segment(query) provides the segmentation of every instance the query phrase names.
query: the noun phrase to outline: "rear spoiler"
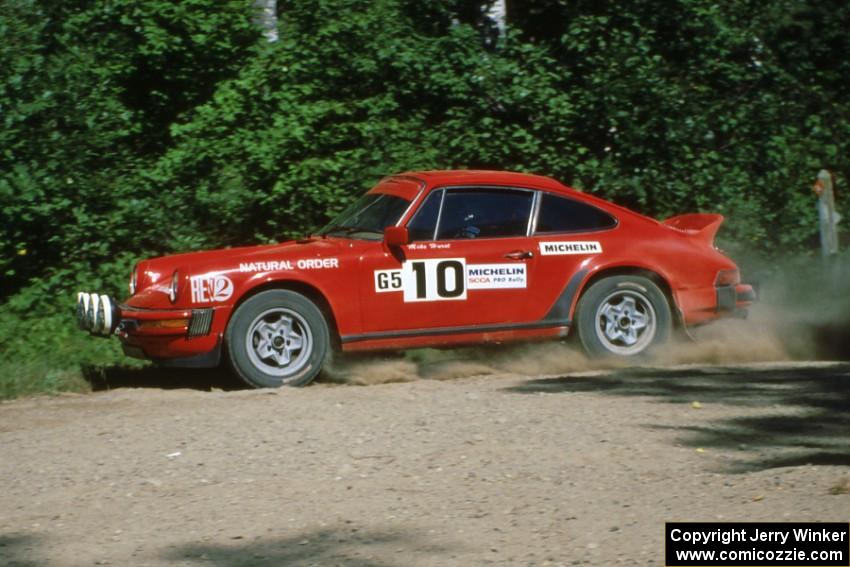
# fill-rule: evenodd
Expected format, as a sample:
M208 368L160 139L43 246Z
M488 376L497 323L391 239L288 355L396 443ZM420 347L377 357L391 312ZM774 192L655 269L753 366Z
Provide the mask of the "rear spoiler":
M715 237L724 218L721 214L694 213L675 216L662 221L664 225L681 231L691 235L707 244L712 245Z

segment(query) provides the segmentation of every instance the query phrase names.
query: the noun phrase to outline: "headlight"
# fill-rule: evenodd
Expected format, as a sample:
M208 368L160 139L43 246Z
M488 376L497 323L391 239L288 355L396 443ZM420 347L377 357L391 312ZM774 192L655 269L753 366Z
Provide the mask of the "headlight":
M179 272L175 271L172 276L171 285L169 289L169 298L172 303L176 302L178 292L179 282Z
M129 283L129 291L131 296L135 295L137 287L138 277L138 266L134 266L131 276L131 279Z

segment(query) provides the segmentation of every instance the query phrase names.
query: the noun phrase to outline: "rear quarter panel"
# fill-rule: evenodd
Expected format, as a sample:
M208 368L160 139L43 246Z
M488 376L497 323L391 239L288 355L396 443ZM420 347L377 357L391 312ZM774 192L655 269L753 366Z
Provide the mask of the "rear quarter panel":
M714 281L719 270L734 268L735 264L711 246L685 233L664 226L656 221L619 208L613 210L605 208L619 219L619 225L614 229L595 234L589 233L581 236L600 241L604 253L589 257L582 267L586 271L580 291L573 304L571 314L575 317L575 307L580 296L593 281L609 272L613 273L627 269L640 269L657 274L669 287L676 309L680 310L685 323L699 322L713 313L716 304Z

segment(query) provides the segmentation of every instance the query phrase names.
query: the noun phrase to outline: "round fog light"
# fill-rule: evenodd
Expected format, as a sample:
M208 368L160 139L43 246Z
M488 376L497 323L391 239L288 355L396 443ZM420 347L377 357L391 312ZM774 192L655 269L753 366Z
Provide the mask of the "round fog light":
M87 293L84 293L83 300L84 315L83 320L83 327L86 331L91 329L90 313L92 305L91 302L91 295Z
M105 335L111 334L113 330L113 303L108 295L102 294L100 297L100 301L101 307L100 311L102 314L102 325L100 332Z
M100 309L100 296L91 292L89 295L89 305L86 312L86 324L89 331L93 333L97 333L96 325L97 319L97 314Z
M98 301L98 308L95 312L94 316L94 320L93 333L100 335L104 334L104 312L102 304Z
M83 292L78 292L77 296L76 309L76 320L77 324L80 329L85 330L86 328L86 310L88 298L87 294Z

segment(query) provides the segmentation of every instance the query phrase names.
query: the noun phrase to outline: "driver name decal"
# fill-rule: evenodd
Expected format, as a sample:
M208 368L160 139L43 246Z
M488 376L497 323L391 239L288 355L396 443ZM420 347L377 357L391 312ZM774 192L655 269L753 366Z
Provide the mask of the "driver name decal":
M539 245L541 255L571 255L594 254L598 254L602 252L602 247L599 241L560 241L556 242L541 242Z
M206 274L207 275L194 276L190 277L192 303L204 303L225 301L232 296L234 289L233 283L226 275Z

